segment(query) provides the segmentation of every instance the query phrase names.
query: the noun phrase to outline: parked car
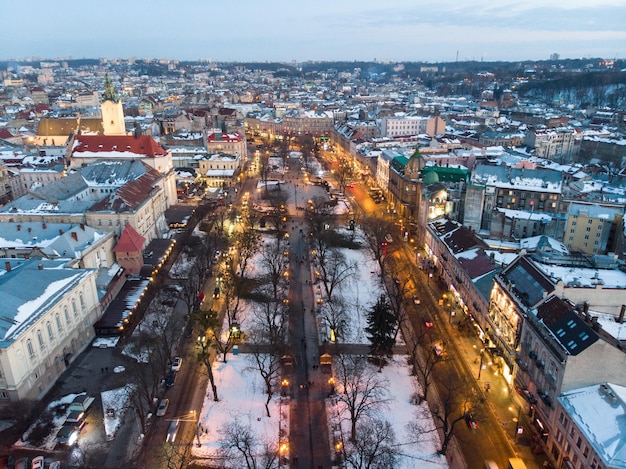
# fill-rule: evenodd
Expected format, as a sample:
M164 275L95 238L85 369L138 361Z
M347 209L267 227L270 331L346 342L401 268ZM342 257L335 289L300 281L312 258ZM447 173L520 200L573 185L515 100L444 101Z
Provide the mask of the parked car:
M175 383L177 374L174 370L170 370L164 381L165 386L168 387L173 387Z
M158 405L156 412L156 416L164 416L166 413L168 409L169 405L169 399L161 399Z
M219 287L215 287L213 294L213 298L215 299L219 298L220 294L220 289Z
M177 356L174 359L171 366L171 370L177 372L181 369L182 363L182 358Z
M471 429L476 429L478 428L478 424L476 420L473 415L469 412L468 412L464 415L467 426Z
M433 347L433 354L437 357L442 358L444 353L444 350L442 345L440 344L435 344Z

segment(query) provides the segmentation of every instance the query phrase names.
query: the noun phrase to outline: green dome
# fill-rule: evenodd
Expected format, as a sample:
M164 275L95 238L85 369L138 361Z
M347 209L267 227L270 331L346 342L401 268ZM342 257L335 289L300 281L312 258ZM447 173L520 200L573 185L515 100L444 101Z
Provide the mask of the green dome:
M422 178L422 182L424 186L426 186L437 183L439 182L439 178L438 174L434 171L425 171L427 172L423 172Z

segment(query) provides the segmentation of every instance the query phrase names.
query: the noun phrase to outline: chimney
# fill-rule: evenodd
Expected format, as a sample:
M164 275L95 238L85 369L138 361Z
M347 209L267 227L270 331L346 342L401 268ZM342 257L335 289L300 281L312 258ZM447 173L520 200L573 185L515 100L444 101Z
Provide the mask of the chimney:
M44 229L48 228L47 227L46 223L42 223L42 228Z
M617 318L617 322L621 324L624 322L624 318L626 311L626 304L622 304L618 319Z
M43 264L38 264L38 270L42 270L44 269Z
M584 315L588 314L589 308L589 304L586 300L583 305L583 312L586 314Z
M72 238L76 241L78 241L78 236L76 232L71 232L71 234Z
M5 268L7 272L10 272L11 270L11 263L8 261L6 261L5 264Z
M85 226L84 223L81 223L80 226L81 230L85 231L83 230L85 230Z
M28 231L29 233L33 230L32 229L31 227L28 227Z
M59 229L59 235L63 235L63 233L64 233L62 229Z
M17 226L17 231L21 231L21 226L19 223Z

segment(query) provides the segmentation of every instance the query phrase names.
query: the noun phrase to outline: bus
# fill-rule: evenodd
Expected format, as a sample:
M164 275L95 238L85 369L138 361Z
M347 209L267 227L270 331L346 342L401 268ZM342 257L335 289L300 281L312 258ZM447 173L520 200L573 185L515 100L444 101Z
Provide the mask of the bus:
M508 469L526 469L526 465L525 464L521 458L509 458L508 463Z

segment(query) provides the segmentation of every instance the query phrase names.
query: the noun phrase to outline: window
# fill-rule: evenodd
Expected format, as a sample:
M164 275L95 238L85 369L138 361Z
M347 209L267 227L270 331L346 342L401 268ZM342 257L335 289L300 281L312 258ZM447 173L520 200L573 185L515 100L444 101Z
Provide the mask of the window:
M5 400L9 399L8 393L5 391L0 391L0 399Z
M588 226L586 229L587 232L590 232L591 230L590 226L589 228Z
M28 353L30 358L34 358L35 356L34 348L30 339L29 338L26 342L26 345Z
M57 328L58 333L61 334L63 331L63 329L60 317L58 313L55 316L55 320Z
M579 449L580 448L582 443L582 439L580 436L577 438L576 445Z
M50 321L46 322L46 328L50 342L54 340L54 335L52 327Z
M75 299L72 299L71 302L72 309L74 317L77 318L78 318L78 311L76 305Z
M40 350L44 350L45 348L45 344L41 330L37 330L36 334Z
M68 328L71 324L71 320L69 315L67 306L64 306L64 310L63 310L66 323L68 326Z
M83 294L81 293L83 292L79 292L79 300L81 311L84 313L86 309L86 307Z
M601 233L597 233L596 236L598 238L602 237L601 236Z
M588 219L588 224L592 224L593 222L593 220L592 219Z
M588 457L589 453L589 448L586 446L585 446L583 451L583 455L586 459Z

